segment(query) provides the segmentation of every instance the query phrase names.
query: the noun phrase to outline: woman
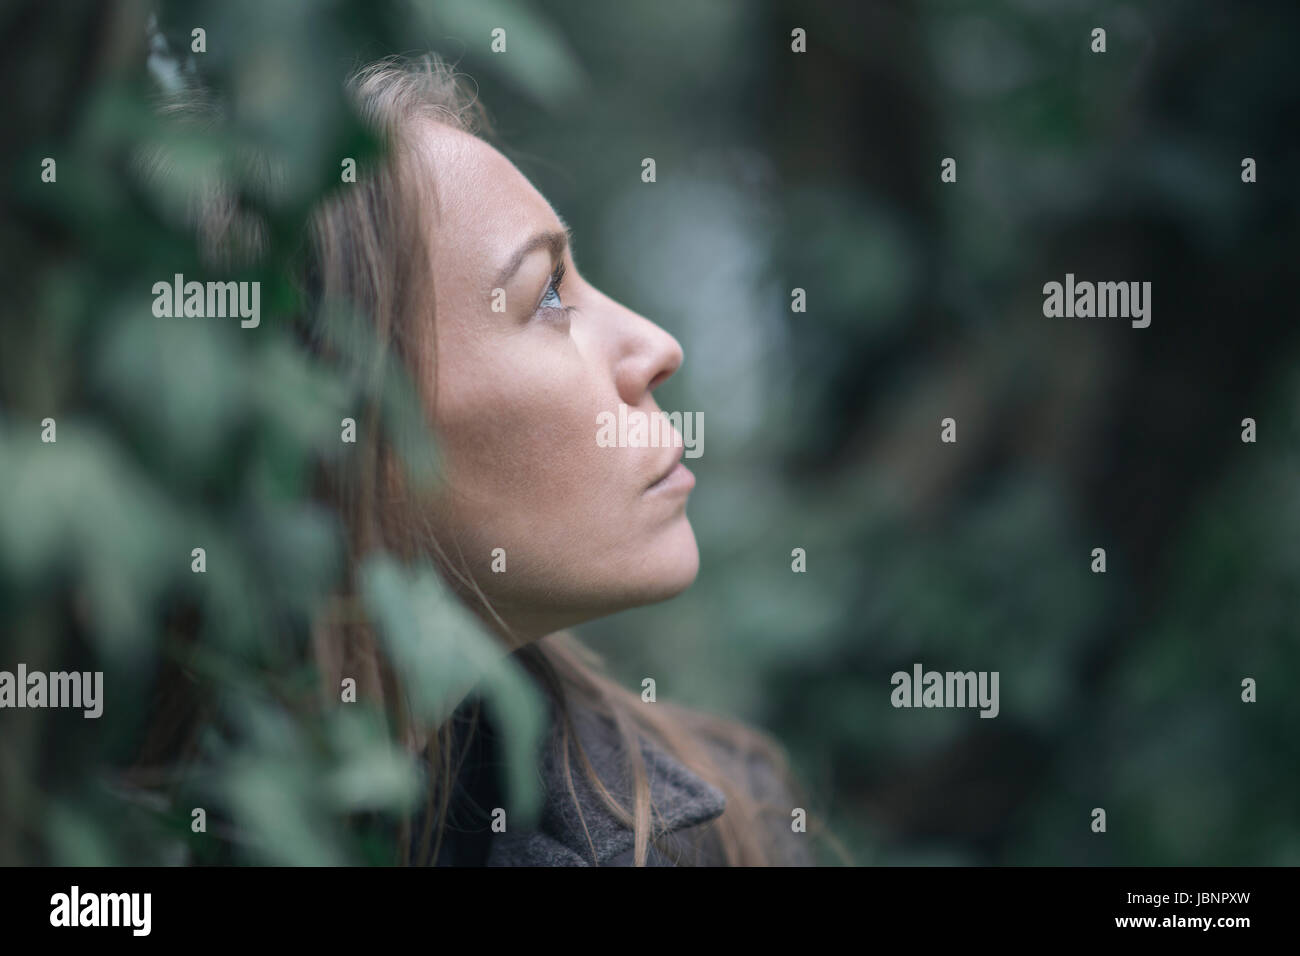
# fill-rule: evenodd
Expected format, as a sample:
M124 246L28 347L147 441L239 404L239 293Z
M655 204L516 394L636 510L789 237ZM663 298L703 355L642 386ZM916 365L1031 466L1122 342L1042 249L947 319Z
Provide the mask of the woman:
M378 408L358 417L358 450L331 470L323 489L349 530L352 568L377 551L434 561L448 582L545 690L553 733L539 765L547 793L536 829L493 831L491 811L504 805L497 787L495 735L471 687L451 718L435 728L406 727L405 736L427 766L429 803L401 836L405 862L506 865L809 864L815 858L798 822L806 805L791 790L781 749L755 730L663 702L648 703L604 674L598 659L563 629L593 618L674 596L693 583L699 556L685 506L695 480L681 463L683 447L603 447L596 439L598 416L620 408L656 413L655 390L682 364L682 348L670 334L587 283L574 263L567 228L542 195L483 137L487 117L444 62L428 56L413 64L385 61L354 74L348 86L360 114L388 145L383 163L340 190L316 214L303 271L310 344L324 353L348 348L320 320L332 304L349 303L368 318L370 334L416 381L444 470L436 494L412 491L400 463L411 454L377 429ZM315 644L329 687L353 675L363 696L400 702L403 686L352 596L344 595L333 612L322 617ZM204 245L219 258L233 248L240 217L214 199L201 217Z

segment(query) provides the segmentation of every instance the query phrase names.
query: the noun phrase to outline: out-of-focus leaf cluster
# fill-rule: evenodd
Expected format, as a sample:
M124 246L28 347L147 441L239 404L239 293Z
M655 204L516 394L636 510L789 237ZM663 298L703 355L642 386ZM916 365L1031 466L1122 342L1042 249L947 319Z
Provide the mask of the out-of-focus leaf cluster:
M104 714L95 721L65 710L0 711L0 862L123 863L228 860L296 865L396 860L395 821L424 796L419 763L392 741L382 714L362 703L313 709L322 691L312 660L311 629L345 582L345 530L312 495L317 468L358 447L340 442L341 421L374 399L416 479L428 478L435 451L412 381L392 361L377 366L362 316L340 316L351 343L341 359L319 359L301 347L292 322L302 306L293 274L312 205L340 185L340 159L373 160L381 148L344 102L343 77L363 57L442 48L448 32L478 14L464 4L168 2L20 6L2 15L12 114L4 142L5 209L0 231L7 286L0 368L0 669L104 671ZM378 554L359 571L365 607L392 657L414 682L414 702L423 717L447 709L441 693L479 681L507 731L510 786L525 808L538 802L528 759L541 728L541 699L428 567L408 569ZM148 733L153 689L165 662L183 656L194 699L209 709L189 775L169 782L170 803L122 786L118 774ZM266 227L262 257L215 276L202 255L189 214L192 198L219 178ZM236 319L155 317L152 288L180 273L188 280L259 281L261 325L245 330ZM506 79L534 87L550 103L569 94L582 77L546 18L528 11L515 56L497 61ZM219 121L209 127L184 126L158 109L163 97L196 88ZM252 156L278 172L270 184L250 173ZM206 573L191 571L191 550L206 550ZM46 156L58 163L55 183L40 179ZM40 441L45 418L56 420L56 442ZM191 829L195 807L208 815L207 833ZM192 52L193 30L202 28L206 50Z

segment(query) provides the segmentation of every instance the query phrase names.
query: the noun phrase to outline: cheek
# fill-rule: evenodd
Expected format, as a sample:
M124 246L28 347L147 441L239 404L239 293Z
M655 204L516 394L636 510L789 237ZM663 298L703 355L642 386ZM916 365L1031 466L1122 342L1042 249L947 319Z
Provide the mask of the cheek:
M440 364L436 420L450 493L448 515L454 536L484 563L493 548L505 547L511 571L571 558L592 531L593 516L616 513L623 484L618 481L618 460L596 444L596 414L605 404L599 384L569 343L521 333L493 345L490 356L470 348ZM466 553L472 566L476 556Z

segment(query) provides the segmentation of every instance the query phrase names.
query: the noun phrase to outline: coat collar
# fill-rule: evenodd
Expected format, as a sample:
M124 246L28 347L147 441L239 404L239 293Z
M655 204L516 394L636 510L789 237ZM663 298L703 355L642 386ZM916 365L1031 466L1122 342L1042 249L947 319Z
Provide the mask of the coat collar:
M551 730L537 768L545 792L536 828L524 831L509 828L493 838L486 864L494 866L531 865L593 865L605 865L630 861L635 834L610 812L588 779L581 762L571 753L570 772L582 811L580 816L566 782L561 749L559 723L552 708ZM727 806L724 793L689 769L661 746L642 736L641 742L652 799L655 830L673 833L711 821L721 815ZM633 790L630 773L623 768L620 739L612 721L586 708L573 708L574 728L601 780L622 805L631 808Z

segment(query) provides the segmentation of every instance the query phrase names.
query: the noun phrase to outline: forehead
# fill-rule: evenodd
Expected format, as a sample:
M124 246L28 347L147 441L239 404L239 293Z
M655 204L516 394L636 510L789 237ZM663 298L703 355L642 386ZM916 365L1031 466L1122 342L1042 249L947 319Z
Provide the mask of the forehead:
M505 155L478 137L434 121L423 122L417 134L421 157L428 162L437 196L438 218L433 242L440 268L453 269L459 275L486 281L526 238L539 230L555 228L557 217L549 203Z

